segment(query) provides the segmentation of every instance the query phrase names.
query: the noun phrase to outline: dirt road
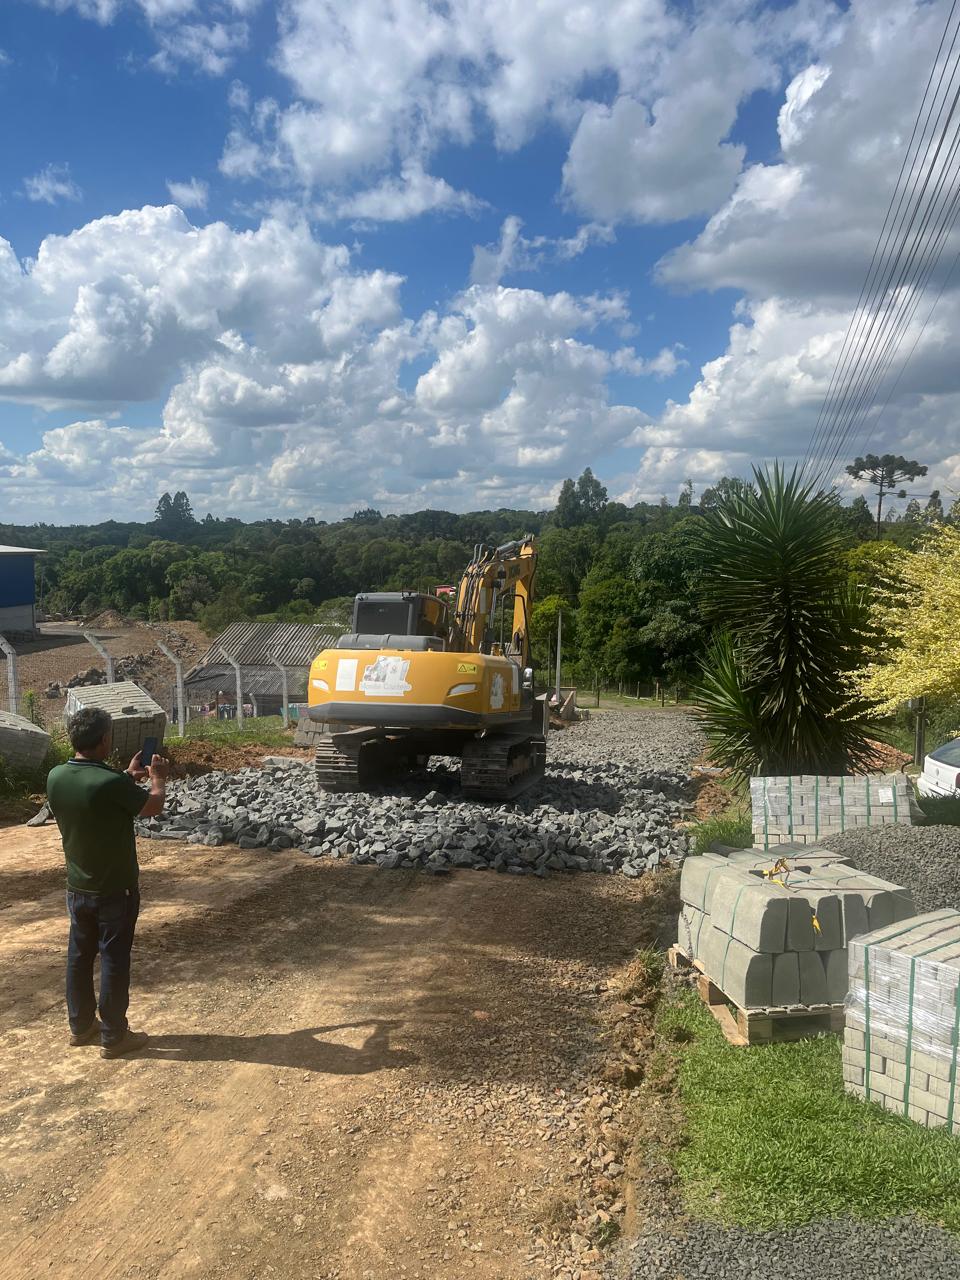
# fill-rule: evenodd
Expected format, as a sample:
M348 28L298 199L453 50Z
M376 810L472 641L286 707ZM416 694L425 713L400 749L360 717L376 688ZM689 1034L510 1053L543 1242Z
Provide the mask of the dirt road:
M531 1280L546 1275L590 1276L599 1259L590 1238L572 1235L576 1264L555 1272L580 1206L617 1198L616 1104L597 1077L596 1009L606 975L652 934L649 886L619 878L584 875L540 880L466 871L443 879L311 860L294 852L271 855L166 843L141 850L143 906L135 951L131 1023L152 1033L149 1050L129 1060L103 1061L94 1047L68 1048L61 987L66 928L57 832L0 830L0 964L6 980L0 1020L0 1277L28 1280L38 1277L277 1277L325 1280L453 1280L466 1274L489 1280Z

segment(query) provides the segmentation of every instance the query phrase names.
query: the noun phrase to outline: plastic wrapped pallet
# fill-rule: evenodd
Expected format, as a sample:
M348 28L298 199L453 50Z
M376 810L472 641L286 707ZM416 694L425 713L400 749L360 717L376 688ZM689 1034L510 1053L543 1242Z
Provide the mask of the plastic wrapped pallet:
M46 731L19 715L0 711L0 758L15 772L28 772L38 769L43 762L50 745L50 736Z
M135 682L118 682L111 684L92 686L82 686L69 691L66 707L67 716L84 707L96 707L107 711L113 719L113 749L125 763L139 751L148 737L155 737L160 745L163 741L167 720L162 708Z
M960 1134L960 1085L958 1081L958 1044L960 1040L960 912L946 909L912 917L854 940L850 948L850 989L843 1048L843 1072L846 1090L930 1127L946 1126Z
M756 844L765 850L784 844L817 844L826 837L854 828L896 824L913 824L912 787L904 774L871 776L821 776L759 777L750 780L753 837Z
M848 993L848 948L853 938L880 924L911 916L916 908L907 889L859 872L826 850L801 849L788 858L753 849L730 857L711 853L686 859L681 876L680 894L683 904L678 930L679 945L734 1004L743 1009L794 1006L842 1005Z

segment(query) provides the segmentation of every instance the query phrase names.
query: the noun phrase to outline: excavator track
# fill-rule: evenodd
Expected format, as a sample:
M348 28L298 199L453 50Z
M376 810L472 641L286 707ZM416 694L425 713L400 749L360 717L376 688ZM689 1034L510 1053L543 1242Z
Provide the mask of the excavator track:
M377 731L360 730L336 735L325 735L317 739L315 762L316 779L318 787L335 792L354 792L366 790L392 780L417 763L417 758L400 737L384 736Z
M524 791L545 774L546 743L543 738L527 733L494 733L468 743L463 750L461 772L461 791L465 796L484 799L509 800Z
M317 740L315 765L317 785L324 790L336 792L351 792L360 790L360 767L359 752L352 754L339 749L334 743L331 737L327 736Z

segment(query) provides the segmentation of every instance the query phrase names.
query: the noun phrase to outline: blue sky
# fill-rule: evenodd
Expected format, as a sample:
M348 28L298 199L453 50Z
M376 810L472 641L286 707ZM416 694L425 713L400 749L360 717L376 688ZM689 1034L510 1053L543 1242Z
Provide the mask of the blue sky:
M676 494L688 474L699 487L772 457L802 455L895 177L886 161L913 115L946 8L932 3L669 5L660 0L598 0L588 12L562 0L455 0L443 9L421 0L162 0L7 0L0 12L0 110L7 122L0 165L0 518L24 520L146 515L162 489L187 486L197 507L221 513L335 516L369 504L385 509L549 504L563 479L589 465L626 501ZM953 313L951 294L916 357L940 396L937 405L908 377L880 427L893 443L906 441L947 490L960 481L960 459L937 425L957 387L946 366Z

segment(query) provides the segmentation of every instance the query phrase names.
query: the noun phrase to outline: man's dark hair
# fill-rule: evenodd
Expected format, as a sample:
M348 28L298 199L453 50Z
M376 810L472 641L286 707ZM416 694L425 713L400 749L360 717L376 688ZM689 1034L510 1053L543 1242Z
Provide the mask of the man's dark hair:
M87 751L97 746L112 726L112 716L102 708L88 707L79 710L68 718L67 729L71 744L75 751Z

